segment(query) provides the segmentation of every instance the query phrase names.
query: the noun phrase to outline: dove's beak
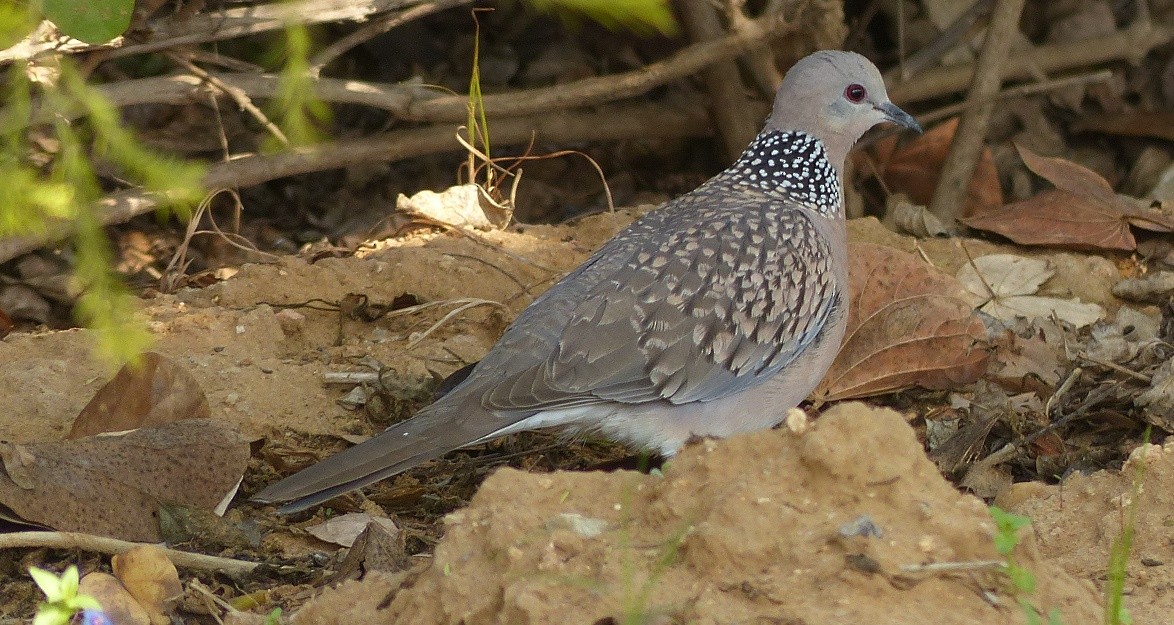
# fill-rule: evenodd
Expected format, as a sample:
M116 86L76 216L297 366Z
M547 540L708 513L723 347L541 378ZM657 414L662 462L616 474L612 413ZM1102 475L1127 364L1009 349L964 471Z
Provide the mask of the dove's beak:
M919 133L924 131L913 117L891 102L886 102L876 107L885 115L887 120L904 127Z

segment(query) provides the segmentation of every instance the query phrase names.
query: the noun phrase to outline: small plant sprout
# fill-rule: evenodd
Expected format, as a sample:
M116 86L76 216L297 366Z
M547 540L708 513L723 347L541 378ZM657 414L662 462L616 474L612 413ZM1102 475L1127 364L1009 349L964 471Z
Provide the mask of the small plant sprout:
M1013 514L991 505L989 512L996 525L994 544L997 552L1005 559L1004 569L1016 593L1017 602L1023 611L1026 623L1030 625L1042 625L1041 612L1029 598L1036 588L1037 581L1031 570L1019 564L1015 558L1013 552L1020 542L1019 531L1031 525L1030 518ZM1062 621L1058 610L1054 608L1048 612L1048 625L1062 625Z
M79 594L79 573L77 567L70 565L60 577L49 571L33 567L28 570L30 575L46 597L46 601L39 605L32 625L65 625L71 622L72 617L79 612L86 612L86 623L106 623L110 622L101 613L101 607L97 600L90 596Z

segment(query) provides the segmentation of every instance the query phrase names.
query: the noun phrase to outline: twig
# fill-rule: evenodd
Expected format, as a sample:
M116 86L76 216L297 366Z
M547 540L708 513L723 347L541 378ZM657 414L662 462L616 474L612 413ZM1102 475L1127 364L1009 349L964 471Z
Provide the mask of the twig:
M978 560L963 562L943 562L923 564L914 564L900 565L900 571L907 573L925 573L950 572L995 569L1006 568L1006 562L1001 560Z
M426 2L398 13L382 16L332 43L310 59L309 70L311 76L317 77L326 66L347 51L369 40L379 36L407 22L447 9L468 4L472 4L473 0L437 0Z
M719 136L723 144L726 158L730 161L734 161L757 132L758 123L747 104L745 89L737 64L731 59L709 65L702 73L709 97L709 109L717 127ZM705 42L719 40L725 33L714 7L706 0L681 0L680 14L686 30L694 42Z
M1113 392L1117 384L1113 384L1091 393L1087 396L1080 406L1069 413L1031 434L1017 441L1010 442L977 463L977 466L986 466L991 467L1011 459L1022 449L1044 435L1052 432L1066 425L1077 417L1082 415L1098 405Z
M90 552L109 554L120 554L145 544L106 537L73 532L32 531L0 534L0 550L19 548L35 548L78 549ZM165 547L160 547L168 559L178 567L221 572L233 576L244 576L262 565L258 563L176 550Z
M430 87L410 82L396 84L378 83L328 78L318 78L312 82L315 95L320 99L329 102L362 105L386 110L397 116L406 115L409 105L414 101L437 97ZM193 76L175 75L138 79L100 85L94 87L113 104L120 107L142 104L163 103L181 104L196 100L209 90L203 80ZM278 95L281 77L276 74L207 72L228 88L239 90L251 98L272 98Z
M627 73L595 77L550 87L524 90L505 94L488 94L482 99L486 114L490 116L516 115L574 107L580 107L639 96L660 85L690 76L715 63L736 57L771 39L796 30L797 26L769 16L751 21L737 32L717 40L691 45L668 58ZM463 121L467 116L467 96L442 97L409 105L405 118L418 121Z
M693 75L710 64L733 58L770 39L796 29L780 20L759 19L748 22L736 33L714 41L692 45L665 59L631 72L589 78L550 87L487 95L483 98L486 114L492 117L504 117L602 104L641 95L668 82ZM378 107L404 120L442 122L464 122L467 118L467 95L438 96L428 87L412 83L399 84L365 83L360 81L320 78L314 82L315 95L326 101ZM140 79L98 86L99 91L117 106L166 102L183 103L196 100L208 89L203 81L191 76L170 76ZM274 74L229 74L208 72L226 86L239 89L251 98L271 98L278 94L280 77Z
M955 46L962 37L966 35L982 20L986 19L991 13L995 0L977 0L971 7L961 14L932 41L905 60L903 65L887 73L885 78L907 80L917 73L935 63L948 51Z
M316 24L349 21L364 21L382 13L421 4L424 0L296 0L287 2L253 3L241 8L209 11L188 17L170 17L151 22L148 26L152 39L141 43L120 39L108 44L92 45L59 36L47 37L51 29L41 28L16 45L0 52L0 64L29 59L46 52L77 53L107 50L110 59L213 41L217 41L283 29L291 24Z
M986 102L967 109L959 124L928 209L942 221L945 228L951 232L957 229L957 217L961 213L973 174L981 155L994 103L993 97L998 93L1003 77L1003 72L1013 39L1018 30L1019 17L1025 0L997 0L979 59L972 87L967 97L967 101Z
M277 154L248 156L211 166L202 183L209 188L248 187L278 178L372 162L392 162L420 156L457 150L450 125L388 132L364 138L348 139L301 148ZM606 141L637 137L661 137L706 136L709 131L707 119L700 106L692 106L679 110L657 105L628 105L600 108L589 112L561 111L551 114L495 120L494 141L503 146L529 142L534 131L549 142ZM158 195L137 188L111 194L95 204L99 219L106 225L122 223L136 216L157 210L163 203ZM0 263L36 249L48 242L65 238L73 231L70 223L58 223L39 236L0 239Z
M1110 370L1126 375L1142 382L1147 385L1152 384L1153 380L1152 376L1131 370L1115 363L1094 358L1089 355L1086 352L1082 351L1077 353L1077 358Z
M509 307L500 302L489 300L468 298L462 299L445 300L437 303L462 303L462 305L448 313L424 332L409 342L405 348L410 349L419 344L436 330L464 311L480 306L492 306L498 308L507 314L512 312Z
M917 117L918 122L924 127L954 116L972 107L992 101L997 101L1009 98L1026 96L1073 86L1107 81L1113 76L1113 72L1107 69L1085 74L1076 75L1037 83L1024 84L1002 90L992 98L977 102L969 100L946 106Z
M1007 61L1003 79L1022 79L1033 77L1033 67L1048 74L1078 68L1089 67L1116 60L1139 61L1154 48L1164 45L1174 39L1174 25L1138 22L1123 30L1108 36L1036 47ZM887 89L892 101L902 104L934 98L964 90L972 81L976 65L969 63L928 69L909 80L894 83Z
M244 111L248 113L256 120L285 147L289 147L290 143L288 139L278 126L271 121L266 114L257 107L243 90L234 87L221 80L216 76L204 70L177 53L173 52L167 54L174 62L182 66L187 71L216 88L220 92L228 96Z
M775 64L773 51L769 45L763 43L755 46L744 55L743 60L748 71L762 94L768 98L773 98L775 92L781 83L782 76ZM727 16L729 28L733 33L739 31L752 22L745 14L744 7L746 0L727 0ZM781 16L785 7L781 2L768 2L762 13L763 17Z

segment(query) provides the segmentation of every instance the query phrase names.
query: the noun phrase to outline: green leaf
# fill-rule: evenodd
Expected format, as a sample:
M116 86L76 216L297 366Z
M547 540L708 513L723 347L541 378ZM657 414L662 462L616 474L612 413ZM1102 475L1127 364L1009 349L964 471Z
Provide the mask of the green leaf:
M43 9L45 17L57 25L63 34L87 43L96 44L107 42L123 34L129 27L134 6L134 0L88 0L84 2L73 0L43 0Z
M0 3L0 49L6 49L17 43L34 29L39 21L39 17L28 4L8 1Z
M675 35L678 31L678 27L666 0L529 0L534 7L543 12L552 13L573 21L577 16L585 16L610 29L625 27L639 34L646 35L658 32L664 35Z
M68 600L76 597L79 589L79 581L80 579L79 572L76 566L69 566L62 575L60 579L60 583L59 587L61 595Z
M40 589L46 596L47 600L52 603L61 600L63 596L61 580L51 572L46 570L35 567L29 567L29 574Z
M1007 555L1011 553L1020 541L1018 534L1019 530L1028 527L1031 523L1030 518L1009 513L995 506L991 506L989 510L991 517L995 521L997 530L994 539L996 550L1002 555Z
M1022 593L1029 594L1033 593L1036 587L1036 579L1033 573L1028 569L1022 566L1014 565L1007 568L1007 574L1015 588Z

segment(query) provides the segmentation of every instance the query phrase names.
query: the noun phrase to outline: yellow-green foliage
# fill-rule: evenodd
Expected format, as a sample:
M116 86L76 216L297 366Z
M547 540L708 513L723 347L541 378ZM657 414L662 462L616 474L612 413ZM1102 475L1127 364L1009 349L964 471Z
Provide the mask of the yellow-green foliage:
M586 17L612 29L625 27L637 33L646 35L655 32L667 35L677 34L677 26L667 0L528 0L538 10L558 15L566 20L575 21L581 17Z
M314 80L311 75L308 61L311 45L310 33L304 25L290 23L285 30L285 57L277 94L268 107L289 145L281 145L284 141L271 135L266 138L265 150L271 152L294 146L310 145L321 140L320 125L329 121L329 110L325 103L316 97L314 89Z
M101 188L94 170L94 159L104 159L148 190L162 195L162 205L183 210L202 197L202 166L166 158L142 146L128 130L121 126L118 111L82 79L68 58L58 59L54 83L38 85L38 107L41 111L82 112L89 123L71 123L65 115L33 117L33 92L26 65L14 65L8 72L4 115L0 117L0 159L6 175L0 178L0 234L42 234L54 222L69 221L74 232L75 273L83 292L74 309L78 320L94 330L99 353L116 365L133 359L150 343L149 334L134 320L135 302L111 270L111 253L94 202L101 197ZM49 165L40 168L27 160L29 145L26 133L42 119L52 119L49 125L58 147Z

